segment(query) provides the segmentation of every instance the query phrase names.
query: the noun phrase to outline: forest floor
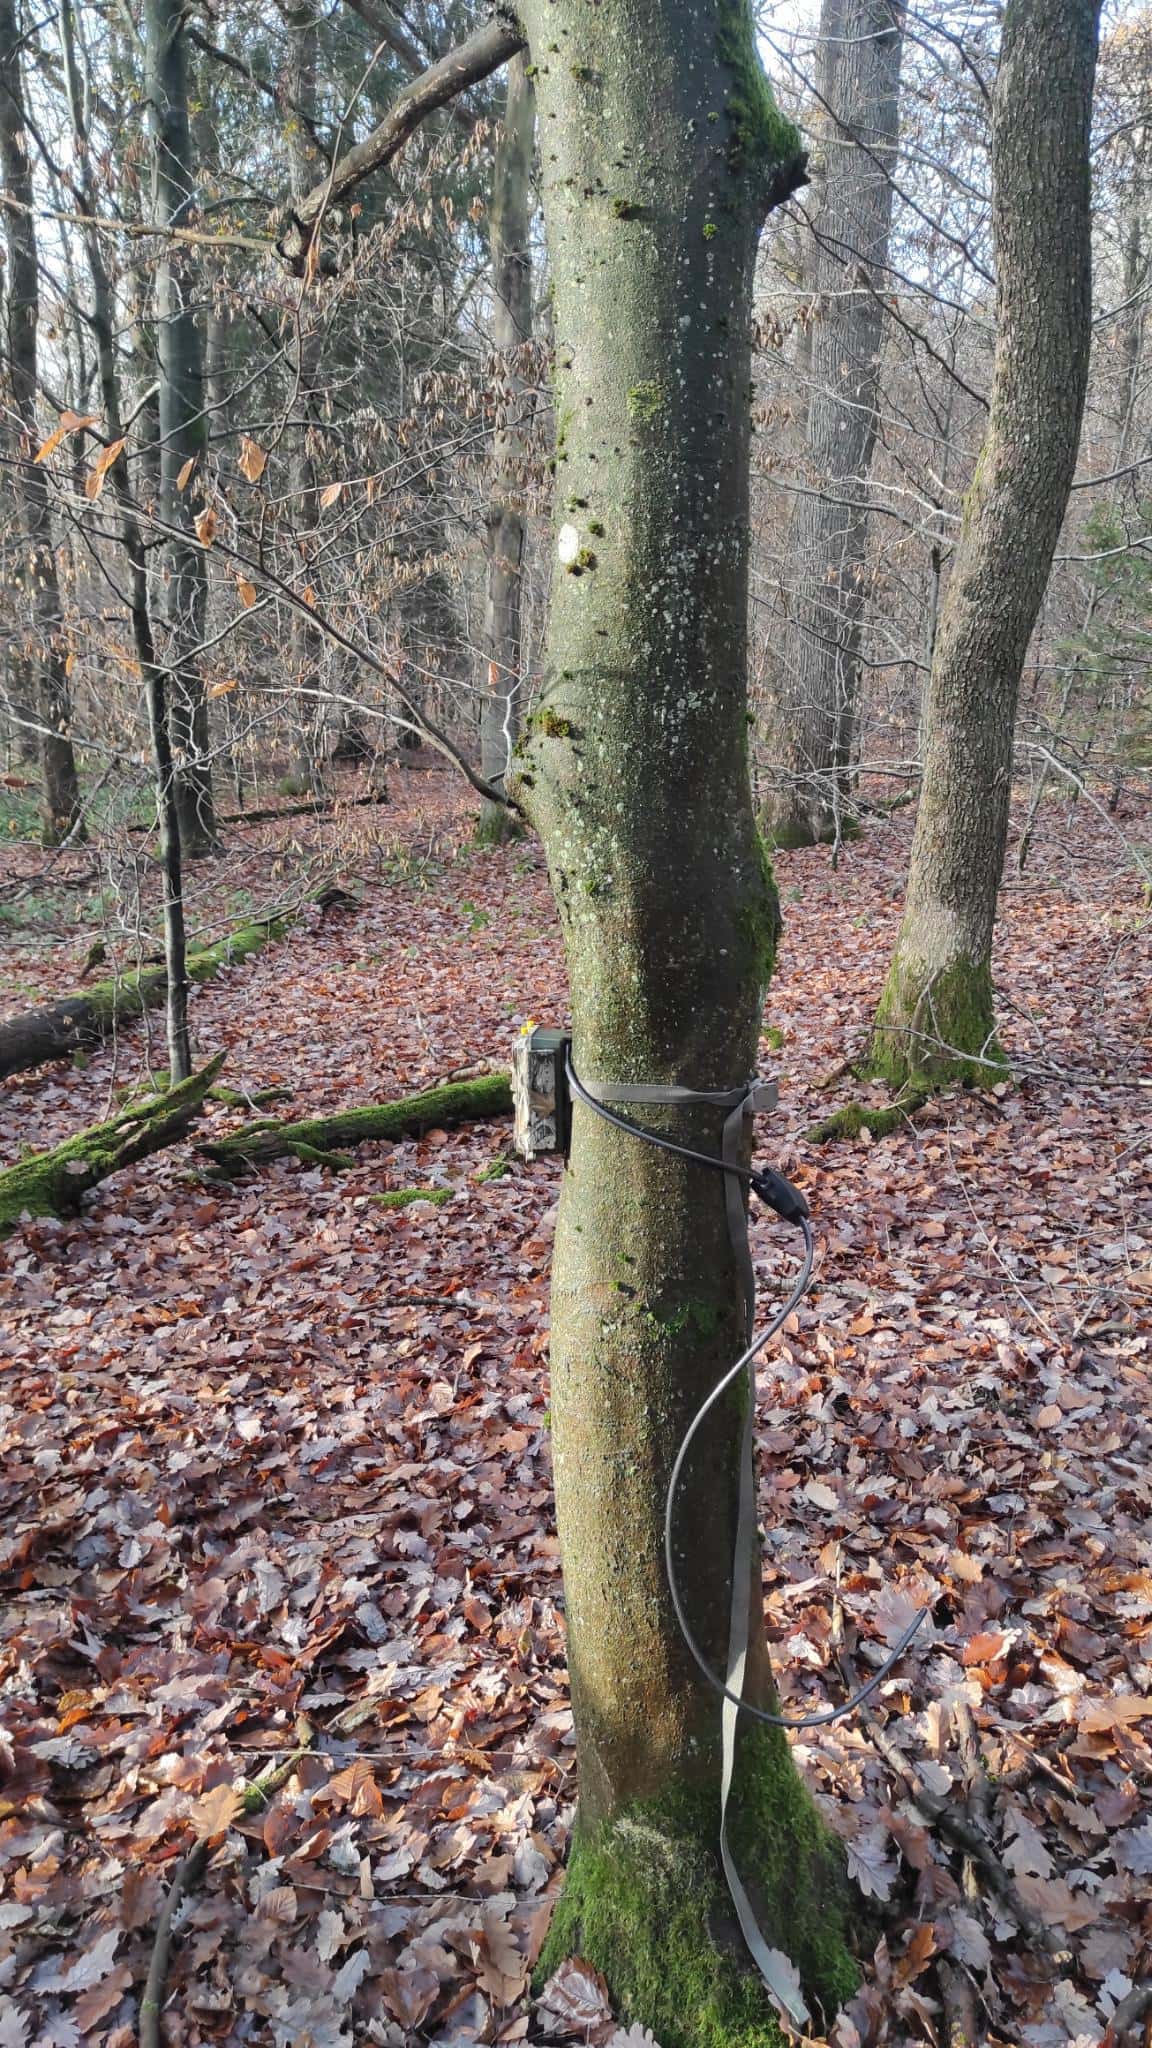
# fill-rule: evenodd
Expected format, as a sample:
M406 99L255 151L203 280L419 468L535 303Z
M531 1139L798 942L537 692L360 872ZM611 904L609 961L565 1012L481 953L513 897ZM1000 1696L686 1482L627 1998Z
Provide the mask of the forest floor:
M178 1912L167 1974L166 2042L339 2048L359 2042L609 2041L614 2025L591 1979L570 1968L538 2008L526 1988L561 1873L575 1794L547 1414L548 1268L559 1167L509 1162L506 1123L363 1147L345 1173L281 1162L232 1187L204 1181L187 1147L151 1159L99 1189L77 1221L23 1225L0 1253L0 2048L130 2048L164 1892L195 1837L217 1838L207 1869ZM981 2039L1013 2048L1090 2048L1152 1965L1152 969L1148 902L1114 827L1087 806L1045 804L1024 879L1010 858L996 962L1005 1040L1021 1071L1013 1086L944 1097L891 1137L813 1148L802 1132L851 1088L820 1086L858 1043L879 989L899 907L910 826L901 816L845 849L780 857L786 938L767 1010L782 1108L760 1127L760 1151L809 1193L820 1243L817 1283L760 1369L759 1430L766 1608L785 1705L796 1710L841 1700L835 1621L864 1672L925 1602L933 1615L875 1704L887 1732L946 1800L963 1802L973 1724L992 1780L997 1853L1054 1954L1042 1954L917 1809L857 1718L818 1732L796 1752L847 1845L852 1874L892 1917L835 2045L942 2041L941 1985L971 2002ZM336 827L305 818L256 830L196 878L204 921L272 904L287 883L337 859L364 890L359 909L320 916L195 994L194 1031L203 1052L227 1049L230 1085L290 1087L289 1115L393 1098L449 1076L503 1066L521 1021L563 1018L564 974L542 858L533 844L476 852L466 802L438 774L411 777L399 801ZM85 850L22 898L8 888L0 993L12 1008L75 983L101 860ZM87 1061L17 1077L0 1089L0 1160L108 1114L118 1082L138 1078L153 1019ZM793 1271L787 1235L759 1217L753 1243L765 1304ZM309 1745L262 1811L243 1811L233 1786ZM0 888L37 876L41 855L5 847ZM416 1186L447 1198L388 1211L373 1197ZM1131 805L1119 831L1148 847L1152 812ZM213 1105L207 1127L233 1129L237 1112Z

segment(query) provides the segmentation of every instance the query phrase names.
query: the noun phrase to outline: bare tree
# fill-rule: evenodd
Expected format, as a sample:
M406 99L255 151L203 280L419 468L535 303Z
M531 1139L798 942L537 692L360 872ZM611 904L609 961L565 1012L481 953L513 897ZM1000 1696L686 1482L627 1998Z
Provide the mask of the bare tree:
M1089 134L1101 0L1012 0L1005 13L993 124L994 228L997 266L995 370L987 431L965 507L959 550L941 613L926 702L924 774L903 917L875 1026L871 1055L879 1071L898 1083L919 1072L985 1078L1000 1057L995 1043L991 947L1008 826L1016 707L1022 667L1041 606L1075 468L1089 364L1092 279Z
M818 211L814 217L817 312L802 353L811 382L807 427L807 475L795 497L789 541L791 626L774 667L765 744L772 778L765 806L765 829L777 843L803 846L833 835L847 781L858 695L861 629L865 606L869 471L876 437L880 361L885 329L885 286L898 136L904 0L823 0L818 76L823 167Z

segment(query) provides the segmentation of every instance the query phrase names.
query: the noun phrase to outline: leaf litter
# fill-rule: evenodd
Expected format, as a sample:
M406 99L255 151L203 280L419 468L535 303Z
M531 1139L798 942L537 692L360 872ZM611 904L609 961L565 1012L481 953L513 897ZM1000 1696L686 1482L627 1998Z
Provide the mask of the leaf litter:
M209 1844L207 1872L177 1909L163 2027L170 2044L605 2040L629 2048L651 2038L620 2023L588 1964L566 1963L534 2007L527 1989L561 1877L576 1788L546 1425L547 1277L559 1176L555 1162L506 1163L507 1127L482 1125L361 1149L346 1173L280 1163L233 1187L203 1181L187 1153L160 1154L98 1190L79 1220L26 1224L4 1246L0 1466L0 2048L133 2042L157 1918L176 1866L198 1836ZM1027 877L1005 893L997 965L1007 1043L1025 1071L1015 1087L944 1097L891 1137L816 1149L802 1135L830 1103L823 1079L861 1041L890 950L908 839L898 823L845 850L779 857L788 937L767 1010L784 1108L760 1146L810 1194L822 1247L817 1281L761 1372L758 1409L766 1614L786 1710L842 1699L844 1656L864 1676L924 1605L932 1616L873 1706L925 1795L982 1813L1015 1894L1051 1938L1044 1954L917 1804L858 1718L816 1732L796 1749L885 1928L859 1995L831 2033L838 2046L939 2040L946 1969L975 1987L988 2041L1042 2048L1097 2042L1150 1968L1152 1669L1149 1346L1152 1270L1148 919L1100 821L1046 806ZM564 1015L563 971L542 862L532 846L473 851L466 805L435 776L343 854L365 888L356 914L320 919L197 994L196 1036L229 1052L229 1082L290 1088L299 1115L392 1096L501 1063L522 1019ZM0 1099L0 1135L9 1158L91 1121L142 1056L139 1026L76 1072L56 1067L10 1081ZM766 1300L789 1270L779 1227L756 1219L752 1247ZM448 1203L382 1211L372 1194L419 1185L449 1190ZM251 1811L244 1787L287 1762L287 1780ZM285 829L271 826L253 860L272 866ZM211 1128L233 1129L238 1113L214 1105Z

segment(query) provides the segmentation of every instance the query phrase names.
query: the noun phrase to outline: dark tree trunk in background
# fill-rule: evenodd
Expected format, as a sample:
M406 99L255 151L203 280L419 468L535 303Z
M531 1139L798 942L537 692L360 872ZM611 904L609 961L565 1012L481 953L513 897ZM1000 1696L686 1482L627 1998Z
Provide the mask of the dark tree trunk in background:
M1008 823L1019 678L1043 598L1076 464L1091 336L1091 245L1089 131L1101 0L1011 0L1005 11L993 127L993 219L997 267L997 333L989 424L965 507L959 548L943 603L926 700L924 773L902 922L875 1025L872 1054L878 1070L897 1082L916 1072L987 1079L995 1048L991 949Z
M170 677L169 725L177 781L176 792L183 852L195 856L211 851L216 842L208 710L198 665L206 618L207 580L204 550L195 532L194 505L204 486L208 438L195 262L185 249L159 237L155 282L157 334L160 514L170 532L160 553L166 580L167 667ZM153 140L153 217L160 226L186 225L197 204L189 114L187 16L181 0L147 0L145 11L148 104Z
M797 137L776 112L759 64L747 6L714 0L523 0L539 113L544 207L554 290L557 450L554 586L542 695L510 778L546 848L567 950L578 1068L594 1080L728 1088L753 1070L777 926L776 897L754 821L746 753L751 284L763 214L801 175ZM694 1410L742 1346L743 1311L720 1178L631 1140L578 1106L555 1247L551 1340L553 1443L581 1797L579 1827L545 1962L576 1952L602 1968L621 2010L669 2047L775 2038L768 1998L744 1961L718 1866L721 1748L720 1704L685 1650L670 1601L662 1554L662 1513L672 1460ZM838 1864L783 1742L743 1726L737 1763L738 1860L756 1890L770 1941L793 1954L811 1993L829 2009L854 1978L841 1938ZM725 1667L742 1413L733 1399L692 1462L684 1503L682 1568L688 1607L715 1666ZM769 1688L757 1559L749 1588L750 1690L763 1700ZM716 1114L651 1111L687 1143L718 1147Z
M290 469L290 508L305 563L311 544L307 538L319 524L318 492L320 487L312 452L314 395L319 383L321 338L308 306L302 306L298 330L297 395L296 410L303 423L292 430ZM324 639L302 614L294 612L291 623L291 677L300 694L298 705L299 765L302 780L316 791L324 788L328 713L321 696ZM287 101L314 121L316 112L318 15L316 0L299 0L285 12L290 37L285 82ZM322 168L307 123L291 112L286 125L294 205L309 192Z
M128 606L135 655L144 687L152 751L163 888L166 1029L171 1085L184 1081L191 1072L186 931L183 900L181 838L170 726L169 680L157 658L146 550L125 448L122 444L108 472L120 512L120 536L128 569ZM125 443L115 332L115 301L98 229L83 230L91 283L91 329L95 344L100 397L110 442ZM92 169L74 21L73 0L60 0L59 27L78 181L86 215L94 216L99 209Z
M865 599L868 480L876 433L893 176L897 156L904 0L823 0L819 78L828 82L827 107L820 109L823 162L814 277L821 302L803 352L810 383L805 475L793 504L786 560L791 621L775 666L767 736L771 782L763 819L770 837L784 845L807 845L835 835L852 752Z
M495 157L490 224L493 302L492 341L501 389L502 416L493 438L487 532L484 644L487 672L481 719L481 774L493 787L501 789L519 733L522 672L522 571L525 531L526 410L530 402L517 352L532 335L531 186L536 104L523 53L508 63L504 119ZM495 841L506 835L514 815L504 806L485 802L478 826L478 837Z
M5 290L5 349L11 408L18 424L19 456L16 475L24 560L14 579L30 633L28 657L32 673L31 708L39 728L38 749L42 780L42 839L46 847L60 842L80 821L80 794L70 726L70 697L57 564L46 473L34 460L40 438L37 428L39 276L33 183L27 145L20 27L15 0L0 0L0 163L5 187L17 204L3 209L7 259Z

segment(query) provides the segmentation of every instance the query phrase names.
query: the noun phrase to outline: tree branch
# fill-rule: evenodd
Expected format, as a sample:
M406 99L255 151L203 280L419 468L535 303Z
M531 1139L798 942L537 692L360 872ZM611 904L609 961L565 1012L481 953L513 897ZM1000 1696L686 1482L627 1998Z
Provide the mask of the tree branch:
M297 275L303 274L319 224L328 209L339 202L365 178L390 163L422 121L485 78L525 46L525 38L517 23L499 15L430 67L399 95L385 117L363 141L354 145L296 206L278 248Z

